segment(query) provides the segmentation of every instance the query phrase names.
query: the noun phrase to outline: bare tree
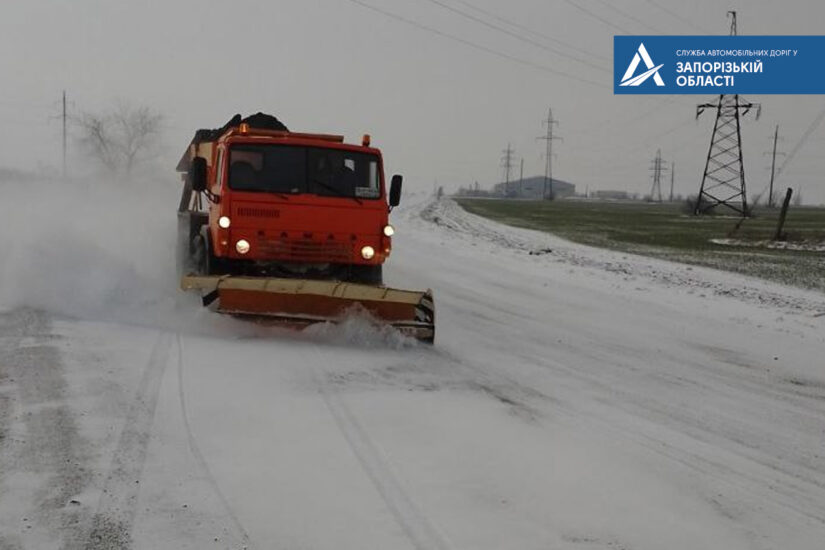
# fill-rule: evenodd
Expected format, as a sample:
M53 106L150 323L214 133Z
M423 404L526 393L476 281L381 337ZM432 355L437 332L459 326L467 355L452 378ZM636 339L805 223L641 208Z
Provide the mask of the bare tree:
M155 148L160 131L163 118L161 114L145 106L134 106L121 102L115 109L102 113L83 112L76 120L81 130L81 141L90 154L112 175L121 173L129 177L139 163L149 160Z

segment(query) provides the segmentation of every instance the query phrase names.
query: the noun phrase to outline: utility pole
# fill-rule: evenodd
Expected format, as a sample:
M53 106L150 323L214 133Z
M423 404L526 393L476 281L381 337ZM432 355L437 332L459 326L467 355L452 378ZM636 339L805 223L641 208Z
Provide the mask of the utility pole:
M49 120L60 119L62 124L62 169L61 174L64 181L65 181L68 175L67 157L68 135L68 113L69 103L67 99L67 94L65 88L62 92L60 102L61 113L49 116Z
M553 119L552 108L548 108L548 118L542 122L546 127L546 134L536 139L540 140L544 140L546 144L545 161L546 159L543 195L543 199L548 200L553 200L554 196L552 174L552 160L553 156L552 149L553 140L564 140L558 136L554 136L554 125L558 125L558 120Z
M783 230L786 218L788 208L790 204L793 193L793 188L787 188L786 194L780 214L776 231L774 237L774 241L786 240L786 236L784 235Z
M777 123L773 139L773 147L771 153L766 153L772 155L771 172L769 187L769 195L767 204L770 209L774 206L774 191L773 193L776 171L776 159L777 155L783 155L786 153L777 152L777 146L779 139L779 126Z
M739 213L744 217L750 217L750 212L747 202L746 187L742 147L740 119L752 109L756 108L756 119L760 116L761 106L757 104L741 101L739 95L727 95L721 94L716 102L697 105L696 119L707 109L716 109L717 114L704 172L694 210L694 215L701 215L719 205L725 206ZM737 32L737 13L729 10L728 14L731 18L730 36L735 36Z
M653 173L653 184L650 196L652 201L662 203L661 182L661 178L662 172L668 170L662 166L663 163L661 155L661 149L658 149L652 165L650 169Z
M62 96L62 174L64 181L67 176L67 106L66 91L63 89Z
M513 167L513 156L515 152L512 148L510 143L508 143L507 148L503 151L502 162L502 166L504 169L505 176L505 180L504 195L507 196L510 190L510 178L511 170Z
M671 162L671 180L670 187L669 202L673 202L674 198L674 192L675 170L675 162Z
M519 189L519 198L523 198L523 177L524 163L524 159L525 158L521 157L520 164L520 168Z

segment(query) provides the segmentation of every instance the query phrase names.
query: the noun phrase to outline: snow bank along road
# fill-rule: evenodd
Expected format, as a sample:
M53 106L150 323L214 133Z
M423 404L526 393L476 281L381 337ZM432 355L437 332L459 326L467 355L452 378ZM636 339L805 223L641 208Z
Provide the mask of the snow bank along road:
M90 291L72 285L44 301L25 291L33 284L41 297L51 285L32 283L22 255L2 281L9 306L0 317L0 549L154 548L361 549L822 549L825 526L825 296L727 274L588 248L538 233L510 228L466 214L451 202L409 196L394 216L398 233L387 275L391 285L434 288L438 315L437 345L431 349L376 330L355 318L339 327L316 327L307 334L287 335L220 318L169 295L165 280L144 276L92 243L76 270L93 273L101 307L88 306Z

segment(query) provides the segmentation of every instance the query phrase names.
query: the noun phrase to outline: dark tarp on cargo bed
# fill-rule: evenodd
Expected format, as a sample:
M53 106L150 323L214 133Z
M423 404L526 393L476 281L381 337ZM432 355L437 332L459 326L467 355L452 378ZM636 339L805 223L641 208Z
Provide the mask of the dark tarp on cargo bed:
M190 144L197 144L202 142L215 141L230 128L239 126L243 123L247 123L250 127L260 129L289 132L288 128L274 116L259 112L243 119L239 113L233 117L222 127L215 129L201 129L197 130ZM183 155L177 167L178 172L186 172L189 168L189 156L188 149Z

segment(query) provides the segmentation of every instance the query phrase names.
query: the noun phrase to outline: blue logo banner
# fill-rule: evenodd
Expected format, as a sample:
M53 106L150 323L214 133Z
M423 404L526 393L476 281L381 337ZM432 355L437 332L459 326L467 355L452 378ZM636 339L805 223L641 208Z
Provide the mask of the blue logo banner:
M825 36L614 36L614 94L825 94Z

